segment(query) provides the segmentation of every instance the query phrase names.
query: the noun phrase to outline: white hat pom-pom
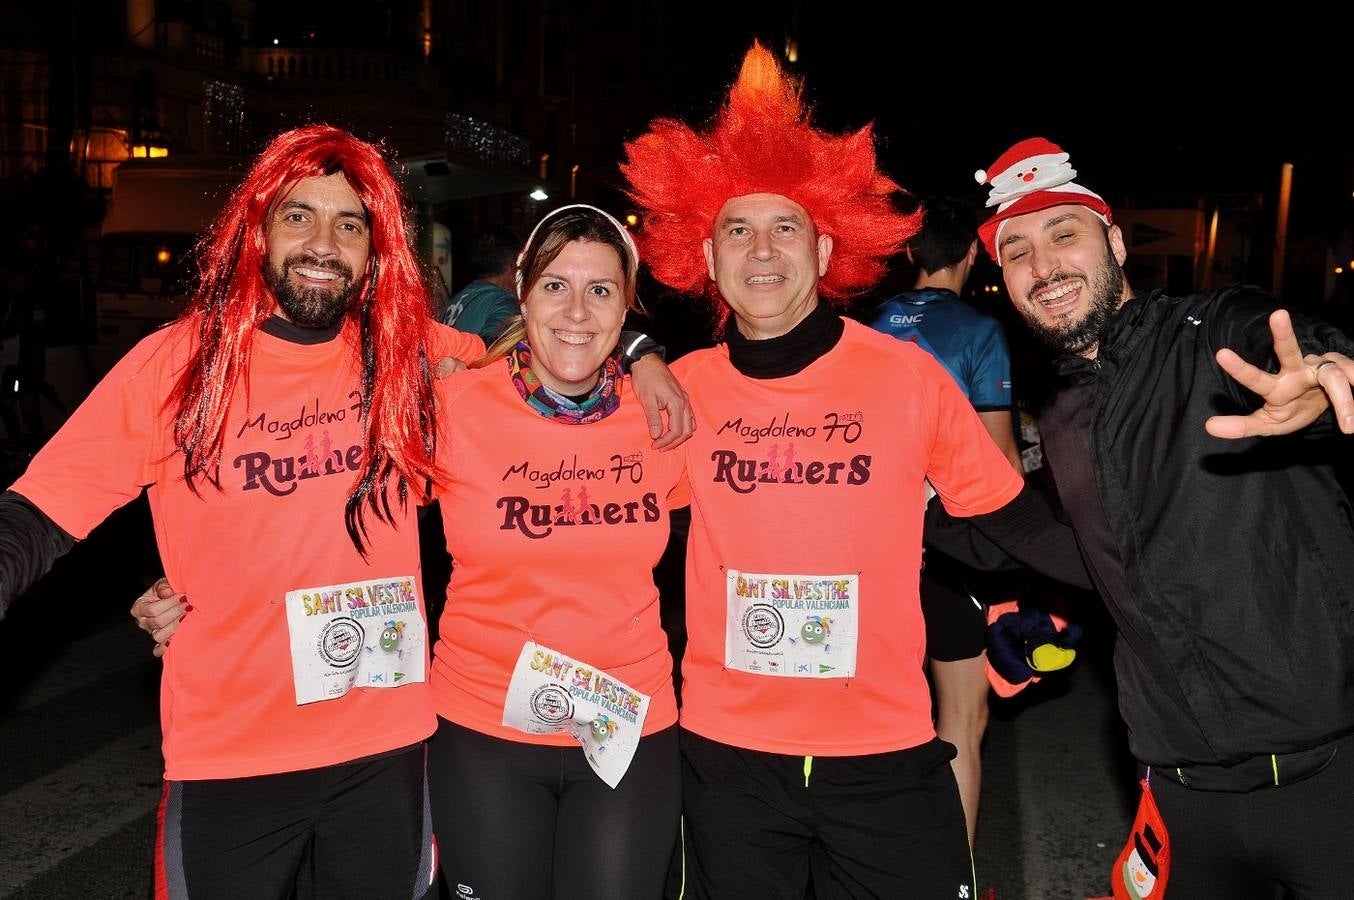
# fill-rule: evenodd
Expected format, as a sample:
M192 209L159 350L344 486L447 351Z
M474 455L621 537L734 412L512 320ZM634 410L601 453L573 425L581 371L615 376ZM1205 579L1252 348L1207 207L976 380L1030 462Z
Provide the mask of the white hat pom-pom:
M974 172L975 181L979 184L987 183L987 174L985 170L980 169Z

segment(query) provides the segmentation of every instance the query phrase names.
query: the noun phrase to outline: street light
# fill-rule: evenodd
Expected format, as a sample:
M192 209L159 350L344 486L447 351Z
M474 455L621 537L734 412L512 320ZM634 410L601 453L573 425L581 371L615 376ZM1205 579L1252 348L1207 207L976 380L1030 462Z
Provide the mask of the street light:
M541 188L538 187L529 194L530 199L539 202L541 202L549 199L549 195Z

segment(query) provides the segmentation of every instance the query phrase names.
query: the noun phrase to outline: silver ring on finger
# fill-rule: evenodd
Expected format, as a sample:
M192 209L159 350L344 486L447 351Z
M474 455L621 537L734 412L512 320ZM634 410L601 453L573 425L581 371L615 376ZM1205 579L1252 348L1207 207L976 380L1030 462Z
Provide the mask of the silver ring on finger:
M1337 365L1336 361L1327 359L1317 363L1314 369L1314 373L1318 378L1323 368L1327 366Z

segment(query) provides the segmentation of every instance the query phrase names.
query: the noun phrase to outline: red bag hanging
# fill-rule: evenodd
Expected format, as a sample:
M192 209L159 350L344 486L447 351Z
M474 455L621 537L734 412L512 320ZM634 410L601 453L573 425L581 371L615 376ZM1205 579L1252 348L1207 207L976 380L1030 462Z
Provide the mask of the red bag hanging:
M1115 862L1111 875L1114 900L1159 900L1164 896L1169 876L1171 856L1170 840L1149 786L1151 768L1141 783L1142 792L1139 806L1129 839Z

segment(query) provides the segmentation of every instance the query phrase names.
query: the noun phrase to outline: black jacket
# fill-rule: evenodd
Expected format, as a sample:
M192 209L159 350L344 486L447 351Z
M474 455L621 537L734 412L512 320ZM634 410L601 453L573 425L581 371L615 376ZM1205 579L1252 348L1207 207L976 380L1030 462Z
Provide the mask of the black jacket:
M1121 630L1116 655L1121 707L1136 758L1153 765L1228 764L1250 757L1305 749L1354 729L1354 533L1350 506L1328 463L1354 446L1338 434L1328 413L1298 436L1230 441L1209 437L1203 423L1212 414L1250 412L1259 402L1215 364L1216 349L1230 347L1252 362L1274 370L1267 318L1276 303L1257 288L1236 287L1179 299L1158 292L1129 300L1107 323L1097 360L1064 359L1059 370L1069 381L1040 420L1045 452L1093 578ZM1331 326L1294 315L1294 324L1305 353L1335 350L1354 356L1354 343ZM1093 547L1097 527L1105 540Z

